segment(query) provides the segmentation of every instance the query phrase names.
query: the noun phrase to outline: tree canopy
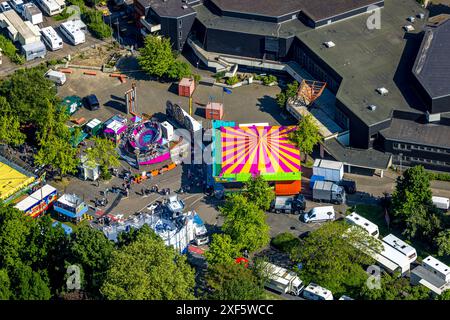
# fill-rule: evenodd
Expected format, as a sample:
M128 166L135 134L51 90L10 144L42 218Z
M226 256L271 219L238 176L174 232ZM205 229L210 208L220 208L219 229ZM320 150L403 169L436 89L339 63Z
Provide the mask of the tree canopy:
M251 178L245 183L244 194L248 201L254 203L262 210L267 211L270 207L271 203L275 197L275 193L270 187L267 181L260 175L253 178Z
M144 46L140 50L140 55L138 59L140 65L143 70L150 75L158 77L161 77L166 74L174 60L172 52L171 44L169 39L151 35L148 35L145 39Z
M218 264L209 269L206 277L206 281L210 291L208 298L215 300L233 300L237 301L242 300L257 300L262 298L264 291L264 283L260 280L255 271L251 268L247 268L243 265L234 263L230 264L227 263L223 264Z
M368 277L363 266L367 266L375 262L372 258L364 254L350 243L356 243L354 244L366 243L376 251L381 251L380 245L366 232L360 228L355 227L350 228L344 223L336 222L326 224L309 234L300 245L293 249L292 258L303 265L299 272L300 277L305 283L314 282L330 290L335 294L342 294L357 291L362 287Z
M233 242L230 236L226 234L213 234L208 250L204 253L208 265L225 264L231 264L235 263L235 259L239 256L239 249Z
M255 251L262 248L268 244L270 240L269 231L269 227L266 222L266 217L265 212L260 209L257 204L249 201L247 199L244 195L238 194L233 194L227 198L226 202L220 209L221 214L225 217L224 223L222 227L223 231L230 236L238 248L242 249L246 249L251 252Z
M190 77L192 74L190 67L187 63L176 59L176 55L172 51L172 47L169 38L161 37L153 35L148 35L145 39L144 46L140 50L140 56L138 56L138 61L141 68L148 74L159 78L166 77L171 80L180 80L184 77Z
M409 279L402 277L398 277L398 274L392 275L384 273L381 276L380 288L370 288L367 286L363 286L361 290L361 298L368 300L424 300L429 298L429 289L421 285L415 286L410 285Z
M159 238L150 237L143 235L138 235L135 241L118 249L112 253L111 261L106 274L106 278L101 288L101 293L109 300L123 299L142 300L173 300L194 299L193 290L195 282L194 277L194 272L191 267L187 264L185 257L176 252L173 248L165 246L164 242Z
M397 216L403 216L405 217L410 215L414 212L416 207L420 205L429 206L431 205L432 192L431 191L429 177L423 166L415 166L406 170L403 175L398 177L395 189L392 195L392 203L393 213Z
M109 172L109 168L120 166L119 155L113 142L108 139L96 137L94 137L90 140L93 142L93 146L87 149L86 148L86 153L88 161L93 168L96 163L100 167L103 177L106 178Z
M318 143L322 141L322 137L319 130L311 115L307 115L302 117L297 126L296 130L290 133L290 140L299 148L301 152L307 155L311 154Z

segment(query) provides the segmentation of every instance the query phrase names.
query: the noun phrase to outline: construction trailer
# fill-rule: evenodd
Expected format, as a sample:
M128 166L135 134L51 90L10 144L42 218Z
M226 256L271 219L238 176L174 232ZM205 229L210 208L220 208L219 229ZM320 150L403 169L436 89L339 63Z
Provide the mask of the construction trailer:
M8 10L0 14L0 28L6 28L8 37L14 42L19 42L22 46L40 41L41 36L39 27L34 25L29 21L25 21L13 10Z

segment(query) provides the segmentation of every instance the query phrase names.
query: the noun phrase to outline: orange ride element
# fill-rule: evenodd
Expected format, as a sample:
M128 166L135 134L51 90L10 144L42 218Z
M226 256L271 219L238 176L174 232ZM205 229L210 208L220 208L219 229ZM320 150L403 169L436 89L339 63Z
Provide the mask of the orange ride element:
M87 75L91 75L95 76L98 74L94 71L84 71L83 74Z
M293 195L297 194L301 192L301 182L300 180L296 180L294 181L280 181L275 183L275 194L278 196L286 196Z

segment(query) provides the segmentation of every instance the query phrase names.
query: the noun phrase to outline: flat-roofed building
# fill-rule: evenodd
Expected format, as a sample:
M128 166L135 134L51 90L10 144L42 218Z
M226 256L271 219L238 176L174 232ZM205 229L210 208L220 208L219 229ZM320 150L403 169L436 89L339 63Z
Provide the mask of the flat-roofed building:
M18 42L22 45L25 45L40 41L40 29L29 21L25 21L13 10L8 10L0 14L0 28L6 28L9 38L14 42Z

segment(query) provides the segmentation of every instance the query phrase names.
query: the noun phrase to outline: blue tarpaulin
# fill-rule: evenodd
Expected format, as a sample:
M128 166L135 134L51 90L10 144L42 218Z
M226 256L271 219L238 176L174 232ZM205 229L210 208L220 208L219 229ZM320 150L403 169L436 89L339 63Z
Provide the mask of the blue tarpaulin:
M61 225L62 229L63 228L66 235L70 235L72 232L73 231L72 228L65 224L58 221L55 221L52 225L52 227L56 227L57 225Z

